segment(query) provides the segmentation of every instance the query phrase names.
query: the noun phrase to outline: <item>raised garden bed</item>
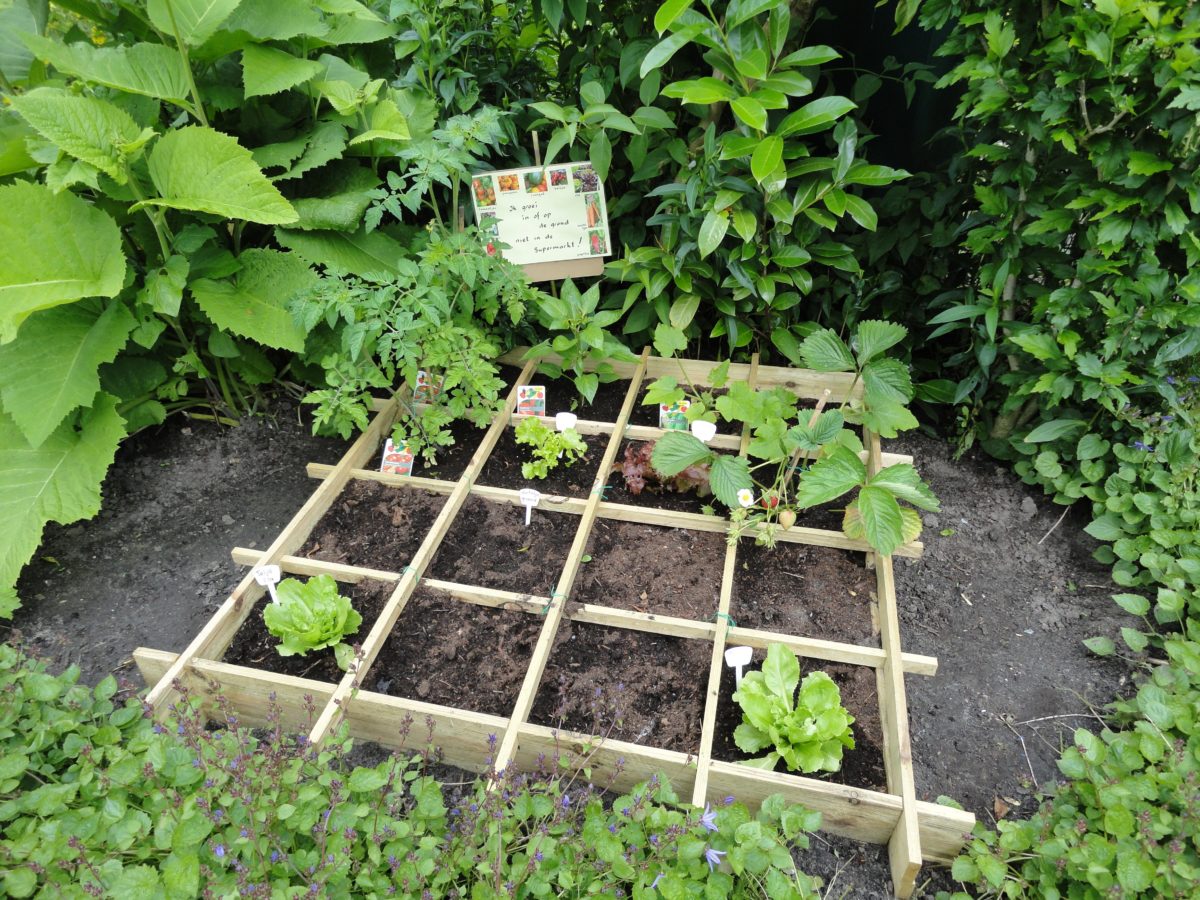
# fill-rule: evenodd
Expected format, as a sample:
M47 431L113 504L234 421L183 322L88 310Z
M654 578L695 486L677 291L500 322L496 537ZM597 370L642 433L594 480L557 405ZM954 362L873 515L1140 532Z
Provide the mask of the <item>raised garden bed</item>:
M909 897L923 860L950 861L974 823L970 814L916 800L903 676L934 674L937 660L901 651L891 559L842 534L828 511L785 532L774 552L725 543L725 518L624 501L611 474L625 440L653 440L660 435L644 407L633 417L648 379L678 373L679 362L644 356L639 364L613 363L622 380L602 387L595 404L578 406L578 430L589 443L586 458L549 485L518 480L521 456L512 440L519 385L542 382L530 363L516 376L504 410L486 431L456 431L457 445L439 461L438 477L381 475L372 467L399 408L397 398L381 403L371 425L336 466L309 465L321 484L267 551L234 550L235 559L250 566L276 564L296 575L329 574L343 582L363 613L360 662L347 673L281 668L266 644L245 638L261 625L262 590L250 572L182 655L141 649L135 653L157 709L175 698L175 678L187 679L201 696L215 685L251 724L265 719L269 695L278 698L286 722L320 743L345 719L353 736L399 748L405 720L430 721L445 761L479 772L492 765L532 765L540 753L587 751L594 778L624 789L658 771L698 804L732 794L751 805L778 791L822 813L824 830L888 846L896 892ZM731 738L739 718L723 651L736 643L761 650L779 642L800 657L805 672L821 667L841 685L858 744L835 775L818 778L749 768ZM810 402L829 391L836 402L857 388L849 377L762 366L732 365L729 377L756 386L783 386ZM541 489L543 499L526 528L518 488ZM570 407L573 397L562 380L550 385L549 414ZM711 446L729 452L744 450L747 434L719 434ZM865 434L870 466L900 462ZM703 386L714 363L684 362L689 380ZM388 594L380 610L365 608L370 591ZM915 542L896 549L897 555L920 555ZM320 712L312 727L308 707L315 702Z

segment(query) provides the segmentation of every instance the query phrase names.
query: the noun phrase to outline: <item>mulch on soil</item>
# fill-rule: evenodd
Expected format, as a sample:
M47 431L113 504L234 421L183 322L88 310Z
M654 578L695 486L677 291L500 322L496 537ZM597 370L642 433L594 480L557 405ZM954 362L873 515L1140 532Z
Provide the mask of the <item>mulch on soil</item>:
M571 600L651 614L674 616L711 622L718 607L726 542L722 534L648 525L597 518L585 552L593 558L582 565L571 595Z
M823 639L874 647L881 646L870 607L877 584L875 574L865 567L864 553L780 542L771 551L744 540L739 548L730 613L740 626L797 636Z
M707 641L661 636L563 620L559 628L529 719L537 724L693 754L699 751L708 671L713 646Z
M524 507L469 497L458 513L428 571L429 577L489 588L547 596L554 588L579 524L578 516L534 509L529 527L524 525Z
M392 487L375 482L351 481L319 521L297 555L320 560L396 572L401 572L416 553L445 502L445 497L425 491Z
M477 484L517 490L531 487L544 494L584 498L588 496L609 439L607 435L581 435L588 448L585 455L569 466L560 464L551 470L545 479L526 479L522 473L522 464L532 459L532 447L516 443L514 428L506 428L477 479Z
M856 746L854 750L844 749L841 770L833 773L812 773L809 777L869 790L886 791L886 772L884 768L882 726L880 718L876 670L871 667L829 663L801 658L801 678L813 671L825 671L837 684L841 693L841 703L856 720L851 726ZM739 749L734 740L734 730L742 721L741 708L731 699L736 686L734 671L725 665L722 673L712 754L715 760L738 762L766 754L748 754ZM753 664L744 671L760 669L766 652L755 649ZM782 761L776 766L776 771L788 772Z
M269 595L264 595L255 605L239 629L224 656L223 661L230 664L250 666L278 674L307 678L333 683L339 683L345 673L338 667L332 647L310 652L302 656L281 656L276 649L280 641L268 631L263 620L263 611L271 601ZM350 598L353 607L363 618L358 632L345 638L345 642L354 645L362 643L378 618L395 587L393 583L371 580L365 580L356 584L339 583L339 593Z
M528 613L479 606L430 590L417 590L409 600L367 675L366 690L506 717L512 713L544 620Z

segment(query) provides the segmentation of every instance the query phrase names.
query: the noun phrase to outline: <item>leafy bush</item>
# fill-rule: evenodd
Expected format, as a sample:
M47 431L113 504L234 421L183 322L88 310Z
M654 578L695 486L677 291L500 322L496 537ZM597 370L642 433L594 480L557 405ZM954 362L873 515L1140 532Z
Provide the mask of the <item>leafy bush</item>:
M998 822L996 833L979 827L972 843L952 867L954 876L990 897L1067 896L1084 900L1114 896L1192 897L1200 880L1200 728L1196 719L1200 703L1200 643L1180 638L1168 638L1164 647L1171 664L1156 666L1131 698L1111 705L1110 726L1097 735L1083 728L1075 731L1072 745L1064 750L1057 765L1065 778L1029 820Z
M114 705L115 683L110 676L92 692L76 684L76 669L55 677L9 644L0 647L0 883L8 896L201 896L422 896L448 897L631 894L655 887L663 897L715 891L723 897L797 900L815 896L820 883L797 870L790 850L804 847L820 816L771 796L755 816L731 798L717 810L688 807L656 776L607 804L566 759L547 759L547 769L527 774L509 770L464 786L452 802L424 768L437 754L394 755L373 766L353 766L350 741L341 736L318 749L279 728L277 708L269 712L266 730L253 732L219 699L220 728L210 728L186 691L169 727L152 722L135 699ZM415 745L433 737L411 733ZM411 722L399 737L409 739Z
M522 419L515 429L514 436L517 443L532 447L532 460L522 464L522 475L527 479L544 479L550 471L560 464L571 466L587 452L587 445L575 429L569 428L559 431L546 425L537 417Z
M306 655L311 651L333 647L339 667L346 671L354 656L354 649L343 640L356 633L362 622L362 616L353 609L350 600L339 593L337 582L330 575L317 575L305 582L291 578L282 580L277 587L278 602L268 603L262 613L268 632L281 641L276 649L281 656Z
M762 670L747 673L732 697L743 710L743 721L735 730L735 743L745 752L769 751L764 757L745 761L746 765L773 770L781 759L790 770L806 773L840 770L843 748L853 749L855 745L850 726L855 721L841 705L839 688L825 672L813 671L800 680L800 667L796 656L783 644L769 644Z

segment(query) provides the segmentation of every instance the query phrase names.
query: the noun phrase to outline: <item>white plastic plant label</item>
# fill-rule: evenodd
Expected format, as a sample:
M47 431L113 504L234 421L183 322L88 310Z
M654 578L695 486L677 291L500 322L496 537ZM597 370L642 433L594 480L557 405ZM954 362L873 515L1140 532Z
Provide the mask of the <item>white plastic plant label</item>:
M569 412L560 412L555 415L555 427L558 432L562 432L574 428L577 423L578 419L576 414Z
M735 684L739 686L743 676L743 668L752 662L753 648L746 646L733 646L725 650L725 661L728 666L735 669Z
M706 444L713 439L717 431L717 427L715 423L699 419L691 422L691 433L698 439Z
M389 437L385 443L380 469L381 473L388 474L409 476L413 473L414 457L408 448L407 443L397 444Z
M685 399L669 404L660 404L659 413L659 428L666 430L688 430L687 413L690 407L690 401Z
M260 586L266 587L271 597L273 603L278 603L278 599L276 591L276 585L281 579L282 574L280 566L272 564L259 566L254 569L252 573L255 580Z
M525 527L530 526L532 510L540 504L541 493L538 490L530 488L520 489L518 493L519 500L525 509Z
M529 415L544 416L546 409L546 390L545 386L529 385L518 387L518 394L517 413Z

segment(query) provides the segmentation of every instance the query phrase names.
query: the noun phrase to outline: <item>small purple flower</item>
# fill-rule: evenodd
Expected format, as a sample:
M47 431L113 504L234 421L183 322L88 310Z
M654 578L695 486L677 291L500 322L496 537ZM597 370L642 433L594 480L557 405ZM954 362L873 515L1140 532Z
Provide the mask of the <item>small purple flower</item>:
M650 886L650 889L656 889L658 884L664 878L664 873L659 873L654 880Z
M722 856L726 855L726 851L719 851L709 846L705 851L704 855L711 872L714 870L715 866L720 865Z
M719 830L716 821L716 812L711 810L710 806L706 803L704 812L700 819L700 823L707 831L715 832Z
M1175 417L1174 415L1163 415L1161 421L1164 423L1169 423L1174 421Z
M1141 441L1134 441L1133 445L1135 449L1142 451L1151 452L1153 451L1153 447L1144 443Z
M616 823L613 823L608 826L608 829L612 834L616 834L618 830Z
M561 799L561 807L564 809L570 809L570 799L568 795L564 795Z
M273 850L270 855L270 860L273 864L279 862L280 858L280 854L278 850Z
M1188 383L1193 384L1200 382L1200 376L1189 376L1187 379Z
M657 834L651 834L649 837L649 841L653 846L658 847L660 839Z
M1176 379L1172 376L1167 375L1165 380L1168 385L1176 385Z
M250 835L248 827L242 827L240 830L240 836L243 838L248 838Z
M181 722L177 727L177 734L182 735L186 732L184 726Z
M165 733L165 729L160 723L155 723L153 726L153 732L156 734L161 734Z
M535 851L534 859L539 863L544 860L544 855L541 850Z
M215 854L218 858L223 859L226 853L226 849L223 844L216 844L213 849Z
M734 796L730 795L725 797L723 803L727 806L733 804L735 800Z

